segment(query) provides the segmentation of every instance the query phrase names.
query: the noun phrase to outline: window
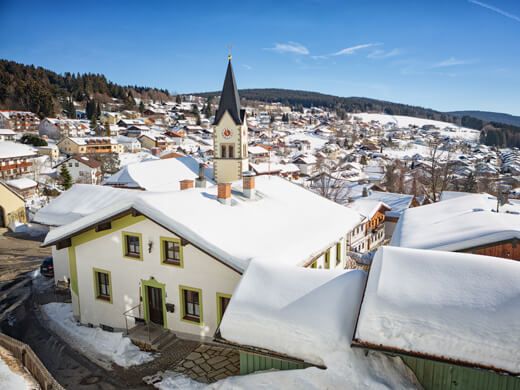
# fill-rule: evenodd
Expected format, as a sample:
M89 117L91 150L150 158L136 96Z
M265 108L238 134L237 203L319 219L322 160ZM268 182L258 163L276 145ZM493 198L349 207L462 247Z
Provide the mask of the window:
M230 301L231 297L231 295L227 294L217 293L217 325L220 325L220 323L222 319L226 309Z
M230 144L229 146L228 144L228 158L234 158L234 145Z
M336 246L336 266L338 266L340 264L341 260L341 243L337 243Z
M221 144L221 158L227 158L227 145L223 144L222 146Z
M325 255L325 260L324 267L325 269L329 269L330 267L330 249L328 249Z
M232 144L222 144L221 147L221 158L234 158L234 145Z
M111 275L109 271L102 270L94 268L93 271L94 281L95 295L95 299L107 302L112 303L112 294L111 279Z
M182 261L182 247L180 239L174 238L161 237L160 241L161 243L161 262L164 264L176 266L181 267L183 266Z
M199 324L202 324L202 291L199 289L181 286L180 287L181 311L181 320L188 322Z
M125 257L140 260L142 260L142 253L141 234L137 233L133 233L123 232L123 249Z
M72 163L68 163L68 166L71 167L74 165Z
M76 162L75 165L75 167L79 167L79 163Z

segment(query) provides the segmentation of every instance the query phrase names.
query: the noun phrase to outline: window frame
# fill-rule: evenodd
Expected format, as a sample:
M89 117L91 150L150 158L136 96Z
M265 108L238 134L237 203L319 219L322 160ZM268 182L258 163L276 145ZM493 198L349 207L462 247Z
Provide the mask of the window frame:
M336 268L339 264L340 265L342 259L341 246L341 242L337 242L339 243L336 243Z
M179 285L179 289L180 313L180 320L187 323L199 325L203 325L203 307L202 290L197 288L190 287L181 285ZM199 304L199 318L197 322L196 318L186 314L186 310L185 291L189 291L198 293L199 301L198 306Z
M174 267L183 268L183 249L181 239L177 238L167 237L160 237L161 255L161 264ZM178 244L179 246L179 253L180 255L179 264L175 264L174 262L169 262L169 258L168 260L166 256L167 255L166 250L166 243L168 242L173 242Z
M143 255L142 234L140 233L126 232L122 232L122 239L123 257L130 259L142 261L143 259ZM139 256L132 254L131 255L128 251L128 243L127 238L130 237L137 237L139 241Z
M330 269L330 247L325 253L324 265L324 269Z
M95 300L103 302L113 304L113 295L112 286L111 273L110 271L96 268L93 268L94 291ZM108 276L108 280L109 296L107 297L101 294L100 289L99 274L104 274Z
M230 294L221 293L217 292L216 294L217 304L217 326L219 326L223 317L222 307L221 300L223 298L231 299L232 295Z

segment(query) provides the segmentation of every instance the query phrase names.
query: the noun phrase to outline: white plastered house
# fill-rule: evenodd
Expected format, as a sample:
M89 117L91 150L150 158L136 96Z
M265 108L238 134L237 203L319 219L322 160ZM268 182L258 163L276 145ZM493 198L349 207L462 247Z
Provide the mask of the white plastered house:
M82 323L115 328L125 328L125 311L147 322L153 322L180 334L202 337L213 336L229 300L249 263L252 259L269 263L318 268L344 269L346 261L345 241L347 234L362 220L359 214L279 177L257 177L245 176L244 181L194 188L192 179L180 186L186 190L161 193L134 191L136 195L126 200L120 200L97 211L50 231L43 246L53 246L56 281L70 277L74 317Z

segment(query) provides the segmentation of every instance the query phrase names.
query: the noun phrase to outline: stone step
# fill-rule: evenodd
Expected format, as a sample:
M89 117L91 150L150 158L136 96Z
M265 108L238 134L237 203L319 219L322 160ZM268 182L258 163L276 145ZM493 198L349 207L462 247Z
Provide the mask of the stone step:
M158 344L156 344L156 349L160 351L167 349L170 346L175 343L176 339L176 335L174 333L170 332L168 332L168 335Z

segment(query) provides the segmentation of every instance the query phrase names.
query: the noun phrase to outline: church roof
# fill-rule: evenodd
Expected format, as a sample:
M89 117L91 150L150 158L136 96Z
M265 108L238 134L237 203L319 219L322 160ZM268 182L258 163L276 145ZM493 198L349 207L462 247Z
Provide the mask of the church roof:
M219 106L215 116L214 124L220 123L219 122L226 111L228 111L236 125L242 124L243 115L241 115L240 99L237 88L232 67L231 60L229 60L227 70L221 95Z

